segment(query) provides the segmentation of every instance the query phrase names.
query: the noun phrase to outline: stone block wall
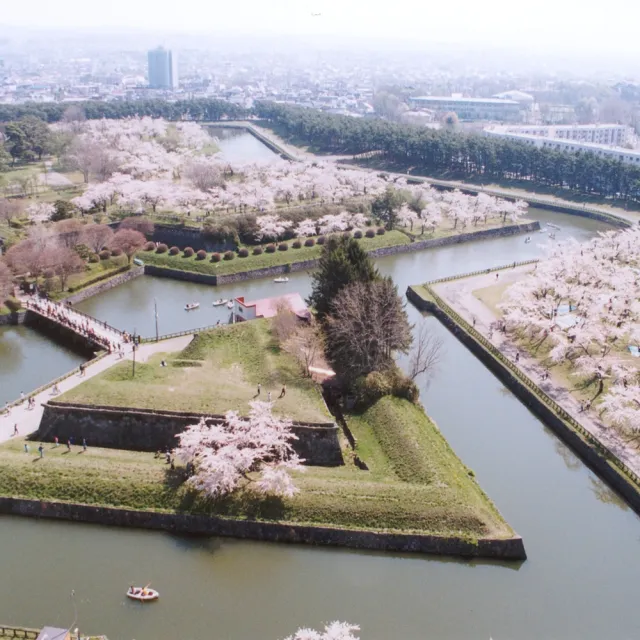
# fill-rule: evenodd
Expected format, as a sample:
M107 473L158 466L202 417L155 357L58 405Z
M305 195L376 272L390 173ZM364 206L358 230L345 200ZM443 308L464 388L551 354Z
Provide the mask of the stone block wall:
M482 557L506 560L526 560L526 554L522 538L518 536L506 539L481 539L475 542L459 538L416 534L353 530L322 526L312 526L284 523L232 519L213 516L175 513L162 513L13 498L0 498L0 514L6 514L109 525L168 531L175 534L214 536L223 536L266 541L343 547L381 551L404 552L470 557Z
M188 426L196 424L202 416L194 413L98 406L91 406L51 401L45 405L39 429L33 436L34 440L51 442L56 435L63 444L72 435L76 443L80 443L84 437L91 446L140 451L154 451L172 449L177 445L176 436ZM338 428L334 422L312 424L294 423L294 432L299 439L292 443L296 451L308 464L318 466L338 466L344 464L338 438ZM208 421L221 421L223 416L207 416Z
M96 352L101 351L103 346L76 332L72 329L58 323L53 320L32 311L26 311L23 323L27 326L34 329L58 343L62 344L72 349L81 355L89 359L94 357Z
M108 279L87 287L65 298L65 302L75 304L84 300L92 296L97 295L127 282L140 276L144 275L144 267L132 266L129 270Z
M0 326L19 325L24 324L26 313L26 311L22 311L14 312L4 315L0 315Z

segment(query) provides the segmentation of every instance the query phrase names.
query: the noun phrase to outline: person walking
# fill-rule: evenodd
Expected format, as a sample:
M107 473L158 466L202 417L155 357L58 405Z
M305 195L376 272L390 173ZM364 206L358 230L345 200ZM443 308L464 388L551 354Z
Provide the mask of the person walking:
M14 423L14 427L13 434L14 436L18 436L19 432L18 431L18 427L17 422L15 425Z
M54 436L54 448L57 448L59 445L59 441L57 436Z
M286 394L286 384L283 384L280 396L280 398L284 398Z
M39 453L39 457L42 458L43 458L44 452L44 448L42 444L43 443L41 443L38 448Z
M24 401L25 397L25 395L23 391L20 392L21 401Z
M83 451L87 452L87 445L86 438L83 438L82 441Z
M71 441L70 437L67 441L67 450L70 451L71 451Z
M267 397L269 404L272 400L271 392L269 390Z
M24 445L24 449L25 453L29 454L29 447L28 443L25 443Z
M261 393L261 383L258 383L257 388L257 395L259 396Z

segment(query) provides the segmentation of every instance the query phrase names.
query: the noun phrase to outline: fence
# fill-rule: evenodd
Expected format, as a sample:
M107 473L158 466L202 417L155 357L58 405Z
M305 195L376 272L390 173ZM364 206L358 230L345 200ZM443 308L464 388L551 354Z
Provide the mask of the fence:
M174 338L198 333L211 330L217 328L221 325L211 325L207 326L193 329L189 329L182 331L169 334L164 334L157 337L146 337L140 339L140 343L147 343L166 340Z
M70 371L52 380L30 392L26 395L24 399L21 398L6 404L2 411L8 410L18 405L32 397L34 397L51 387L65 380L75 374L80 372L80 367L76 367ZM84 364L85 367L89 367L108 355L108 351L101 351L96 357Z
M72 311L73 313L83 317L89 321L105 328L119 335L123 335L122 331L113 327L107 323L96 318L88 314L78 310L74 307L70 305L68 306L63 303L58 303L51 301L48 302L55 305L60 305L63 309ZM33 311L46 318L57 322L57 320L43 312L37 305L33 305L27 300L24 307L28 310ZM69 326L62 322L61 322L65 326Z
M618 456L574 419L569 413L550 397L518 367L502 354L500 350L496 347L447 304L433 289L430 285L441 282L466 276L456 276L456 277L425 283L424 287L437 305L469 335L505 367L521 382L527 387L562 420L583 437L596 451L602 455L637 485L640 486L640 477L621 460ZM478 272L486 273L486 270Z

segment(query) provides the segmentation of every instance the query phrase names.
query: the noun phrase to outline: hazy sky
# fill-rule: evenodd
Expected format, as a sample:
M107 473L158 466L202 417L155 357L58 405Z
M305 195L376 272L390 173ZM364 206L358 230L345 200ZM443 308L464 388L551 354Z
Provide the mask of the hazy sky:
M237 32L324 34L398 38L403 37L428 43L453 42L494 45L531 45L562 50L634 52L640 53L640 40L637 36L637 25L640 18L640 2L636 0L539 0L530 3L511 0L346 0L110 0L99 4L83 0L3 0L0 15L0 25L8 25L56 28L63 27L121 27L164 31L209 31L232 30Z

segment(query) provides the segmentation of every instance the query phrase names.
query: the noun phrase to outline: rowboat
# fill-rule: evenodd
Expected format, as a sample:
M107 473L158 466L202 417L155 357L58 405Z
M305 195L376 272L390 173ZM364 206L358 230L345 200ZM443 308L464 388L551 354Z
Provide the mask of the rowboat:
M156 590L148 588L143 588L131 587L126 594L128 598L142 602L149 602L157 600L159 597L159 592Z
M526 243L530 243L531 241L531 237L527 237L524 242Z
M234 305L234 302L231 300L229 300L227 304L227 308L232 309L233 309Z
M289 282L289 278L287 277L279 277L273 280L276 283L285 283Z
M547 226L553 228L551 229L561 230L561 227L555 224L551 223L547 223Z
M213 306L220 306L228 303L228 299L218 299L213 302Z
M185 310L189 311L192 310L199 308L200 304L196 302L197 303L189 303L185 305Z

